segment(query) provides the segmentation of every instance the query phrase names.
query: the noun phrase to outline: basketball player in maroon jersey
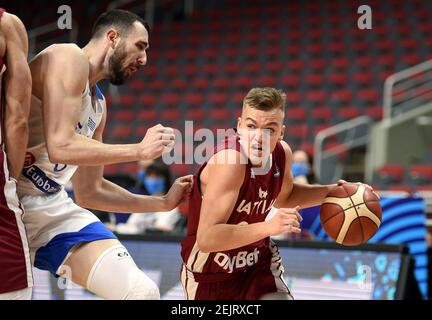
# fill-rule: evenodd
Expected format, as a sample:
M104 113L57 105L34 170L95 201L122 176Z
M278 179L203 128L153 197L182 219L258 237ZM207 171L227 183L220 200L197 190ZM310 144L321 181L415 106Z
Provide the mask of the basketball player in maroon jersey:
M30 259L25 229L22 220L23 213L16 194L16 181L22 169L28 138L28 127L27 122L30 103L31 85L31 77L29 67L27 62L28 44L27 34L24 26L20 19L14 15L7 13L0 7L0 125L1 131L0 142L1 146L0 155L0 300L7 299L31 299L32 277Z
M269 237L286 232L299 233L302 218L299 213L300 207L308 207L321 204L326 194L337 185L307 185L294 183L291 172L292 154L290 147L282 139L285 128L283 124L284 116L285 94L273 88L254 88L244 97L242 113L237 125L237 131L227 136L224 142L215 148L213 155L199 170L194 179L194 185L190 200L187 237L182 241L182 252L183 264L181 272L181 280L187 299L213 299L218 300L259 299L293 299L283 277L284 269L276 246ZM273 206L279 209L271 219L266 221L266 217Z

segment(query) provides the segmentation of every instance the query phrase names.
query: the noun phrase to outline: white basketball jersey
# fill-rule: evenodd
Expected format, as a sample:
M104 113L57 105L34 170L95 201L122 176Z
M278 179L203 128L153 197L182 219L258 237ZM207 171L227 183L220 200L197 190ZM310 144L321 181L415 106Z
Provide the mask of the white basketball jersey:
M44 133L41 102L37 97L32 96L29 120L29 140L24 167L18 183L18 195L48 195L57 193L70 181L78 166L58 163L56 164L50 162L48 155ZM89 82L87 81L86 88L82 96L82 103L80 117L75 129L76 132L88 138L92 138L95 131L100 123L105 107L105 98L96 85L94 92L89 88Z

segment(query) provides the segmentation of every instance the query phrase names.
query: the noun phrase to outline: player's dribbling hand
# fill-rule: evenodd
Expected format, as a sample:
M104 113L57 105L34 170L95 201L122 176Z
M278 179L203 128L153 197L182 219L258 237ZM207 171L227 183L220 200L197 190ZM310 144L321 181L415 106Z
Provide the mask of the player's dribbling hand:
M189 175L178 178L175 181L168 192L165 196L166 204L168 211L169 211L177 207L184 197L190 194L192 190L193 186L193 175Z
M353 184L361 185L368 189L379 199L381 199L380 197L374 190L370 185L369 185L361 182L357 182ZM337 181L337 185L340 186L343 184L348 183L347 181L341 179Z
M300 233L301 231L300 227L300 223L303 219L299 212L301 206L298 206L294 208L283 208L279 209L275 214L268 222L270 225L270 236L274 236L285 232Z
M174 144L175 134L174 136L174 131L172 128L161 126L163 125L159 124L148 129L144 138L139 144L139 160L148 160L155 159L159 157L164 153L169 152Z

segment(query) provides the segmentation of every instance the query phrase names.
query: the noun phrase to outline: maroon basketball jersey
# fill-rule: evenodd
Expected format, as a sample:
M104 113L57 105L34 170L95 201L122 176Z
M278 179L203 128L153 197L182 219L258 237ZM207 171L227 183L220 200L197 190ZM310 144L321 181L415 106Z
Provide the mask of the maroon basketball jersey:
M199 251L196 241L196 237L202 201L202 196L199 186L199 176L207 163L203 163L194 179L194 186L189 201L188 224L187 236L182 242L182 249L181 253L184 263L189 271L193 272L197 281L205 281L209 279L222 279L254 266L269 253L269 237L243 247L223 252L206 253ZM266 174L260 175L256 174L249 160L246 165L246 173L234 207L227 222L229 224L247 223L251 224L264 221L280 192L285 168L285 152L279 141L271 155L271 168ZM233 149L240 151L239 135L234 133L225 138L223 142L215 148L214 153L226 149Z
M9 176L7 166L6 156L4 152L4 137L3 132L4 128L5 98L4 85L3 81L5 69L5 60L0 56L0 152L0 293L9 292L22 289L31 286L31 274L30 265L26 260L26 256L24 249L23 241L28 242L22 237L25 233L23 224L21 218L22 212L21 208L17 208L17 203L15 186L12 187ZM0 20L5 10L0 8ZM13 187L14 193L10 192Z

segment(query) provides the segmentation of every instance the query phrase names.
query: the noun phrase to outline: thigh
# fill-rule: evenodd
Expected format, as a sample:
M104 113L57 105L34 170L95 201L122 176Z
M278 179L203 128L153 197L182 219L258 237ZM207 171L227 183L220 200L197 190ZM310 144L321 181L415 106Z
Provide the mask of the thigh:
M116 239L104 239L82 244L77 247L73 249L69 256L60 268L65 273L64 275L60 274L61 275L72 279L72 281L81 286L86 288L88 277L92 268L96 261L103 252L107 249L121 243Z
M32 296L32 288L30 287L27 288L10 292L6 293L1 293L0 296L0 300L30 300Z
M250 283L249 290L245 298L249 300L266 299L289 300L292 298L288 287L284 279L284 268L282 264L282 260L279 254L278 248L275 244L271 243L269 253L264 260L260 261L260 263L254 267L253 271L248 278L248 282Z
M181 281L186 300L243 300L248 292L248 283L245 282L246 278L242 275L236 276L229 280L210 282L203 281L197 282L194 278L192 273L185 268L183 263L181 271Z
M0 188L0 272L0 293L9 292L13 292L33 285L30 256L26 232L25 227L22 221L23 211L16 194L15 181L4 176L3 184Z

